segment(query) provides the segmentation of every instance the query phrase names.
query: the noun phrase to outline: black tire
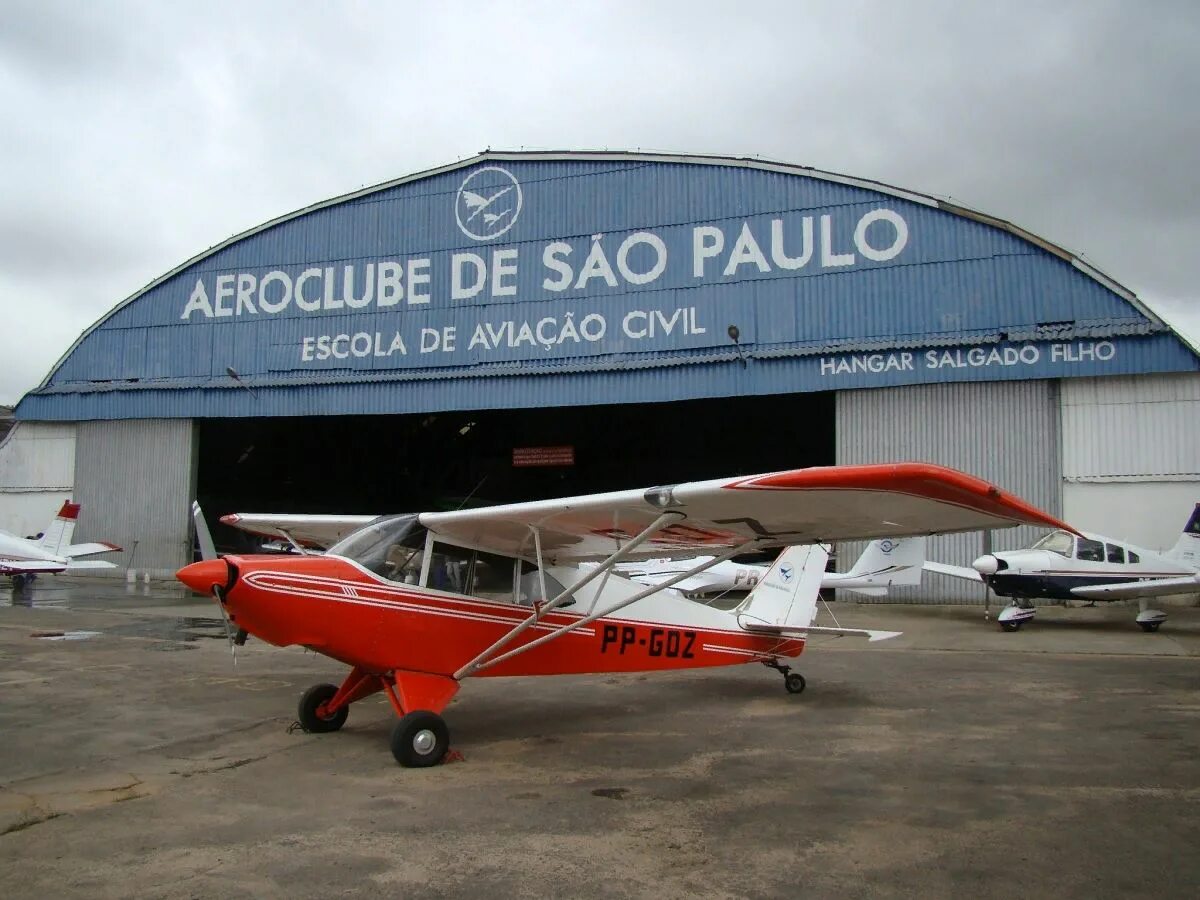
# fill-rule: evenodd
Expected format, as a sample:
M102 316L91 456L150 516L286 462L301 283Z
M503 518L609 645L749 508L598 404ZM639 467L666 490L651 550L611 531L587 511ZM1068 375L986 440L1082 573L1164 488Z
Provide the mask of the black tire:
M1138 623L1144 632L1149 633L1157 632L1162 622L1144 622L1142 623Z
M427 767L439 764L449 750L449 730L441 716L427 710L418 710L406 714L396 723L391 736L391 750L398 763L405 767Z
M1006 621L1001 623L1002 630L1009 632L1015 632L1020 629L1022 622L1020 621Z
M317 709L336 695L338 687L332 684L322 683L310 687L301 697L298 707L298 719L303 730L309 733L329 733L339 730L347 720L349 709L348 705L342 706L332 717L324 718L317 716Z
M785 688L789 693L796 694L800 694L805 690L806 682L802 675L794 672L785 675Z

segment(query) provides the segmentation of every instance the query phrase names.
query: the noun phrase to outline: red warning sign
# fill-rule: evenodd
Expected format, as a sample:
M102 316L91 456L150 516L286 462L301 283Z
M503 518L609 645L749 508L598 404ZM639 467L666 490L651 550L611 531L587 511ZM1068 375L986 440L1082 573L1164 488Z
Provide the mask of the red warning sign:
M571 466L575 465L574 446L532 447L514 448L512 452L512 467L563 466Z

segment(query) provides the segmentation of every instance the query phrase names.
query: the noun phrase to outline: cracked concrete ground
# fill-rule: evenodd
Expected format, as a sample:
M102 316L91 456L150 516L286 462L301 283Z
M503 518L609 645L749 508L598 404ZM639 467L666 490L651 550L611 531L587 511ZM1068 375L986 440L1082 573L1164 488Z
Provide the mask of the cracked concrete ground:
M301 650L270 648L251 639L234 667L213 609L164 586L56 581L36 585L30 606L0 606L0 865L4 897L294 897L339 894L379 896L898 896L1192 897L1200 877L1200 609L1177 609L1157 636L1137 631L1128 608L1039 611L1038 621L1018 634L1002 634L973 607L834 606L843 623L904 630L905 636L885 644L815 640L799 665L810 685L800 697L785 694L779 676L758 666L658 675L476 680L468 684L445 714L463 761L427 770L400 770L387 749L393 713L378 696L356 705L341 733L315 736L288 730L300 691L314 682L340 678L339 665ZM59 641L32 634L99 632Z

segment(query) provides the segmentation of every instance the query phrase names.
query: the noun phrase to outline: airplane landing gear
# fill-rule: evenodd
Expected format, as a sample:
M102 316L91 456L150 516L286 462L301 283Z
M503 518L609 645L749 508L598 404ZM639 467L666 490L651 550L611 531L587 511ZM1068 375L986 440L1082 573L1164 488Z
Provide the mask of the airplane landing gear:
M399 764L406 767L428 767L440 763L449 749L449 730L441 716L426 710L416 710L403 716L395 725L391 737L391 748L393 755Z
M1137 616L1135 621L1142 630L1147 633L1151 633L1156 632L1167 617L1166 613L1159 610L1144 608L1145 604Z
M806 685L806 681L800 673L790 671L791 667L780 663L777 659L762 660L763 665L769 668L775 669L783 675L785 688L789 693L796 694L802 693L805 689Z
M338 693L338 687L327 682L311 686L302 696L299 702L297 715L301 728L308 733L329 733L340 729L348 718L349 704L344 704L331 713L328 710L329 703Z

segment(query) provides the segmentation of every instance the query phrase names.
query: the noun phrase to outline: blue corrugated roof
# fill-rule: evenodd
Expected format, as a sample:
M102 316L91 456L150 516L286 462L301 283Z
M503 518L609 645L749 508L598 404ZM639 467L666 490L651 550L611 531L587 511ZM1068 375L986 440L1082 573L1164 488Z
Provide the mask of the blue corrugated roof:
M634 154L488 154L310 206L233 238L178 267L127 300L89 329L17 411L19 418L102 418L133 415L199 416L230 399L228 368L261 394L257 415L290 415L352 388L387 392L392 385L466 383L478 406L533 406L579 394L605 402L640 400L651 370L699 371L738 362L737 391L768 394L778 387L749 363L932 348L1082 341L1116 342L1095 361L1104 374L1139 358L1146 371L1196 369L1197 359L1134 295L1068 253L1005 222L879 183L763 161ZM799 378L792 391L969 377L1060 377L1084 373L1070 353L1047 348L1046 358L1013 371L945 365L878 372L838 371L839 377ZM548 400L546 379L572 379L585 387L559 390ZM385 410L395 405L385 400L355 404Z

